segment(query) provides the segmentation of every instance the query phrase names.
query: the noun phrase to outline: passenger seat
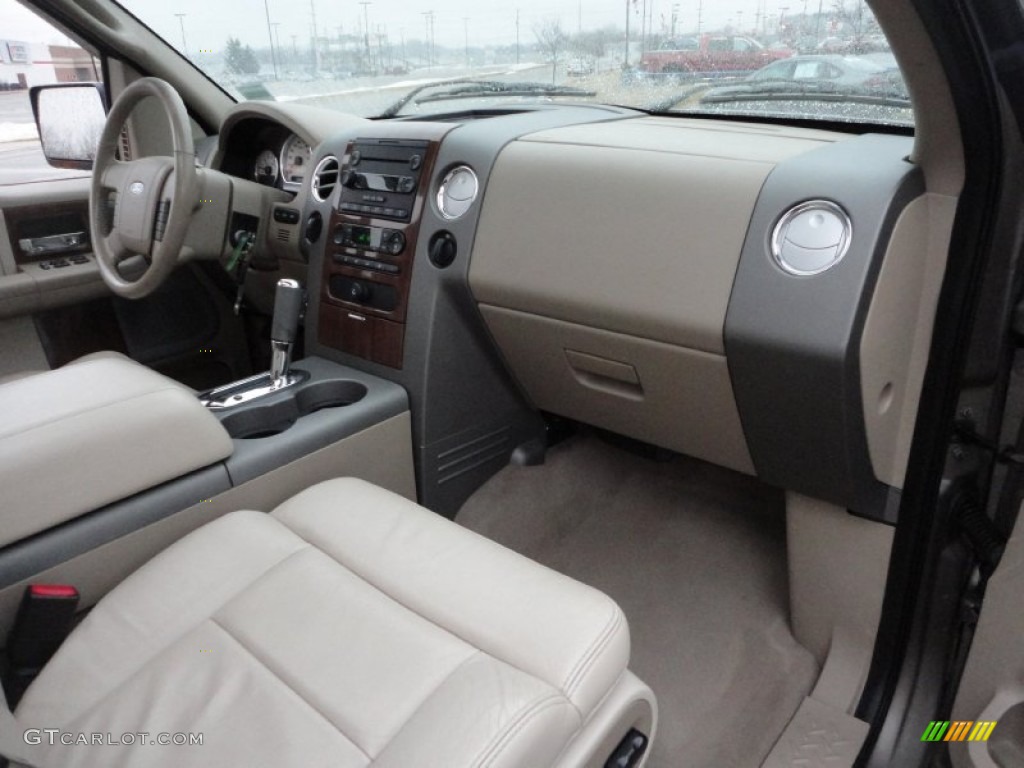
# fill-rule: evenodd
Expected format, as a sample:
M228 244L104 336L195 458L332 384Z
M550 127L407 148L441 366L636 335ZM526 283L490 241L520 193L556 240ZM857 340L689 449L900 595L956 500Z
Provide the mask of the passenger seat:
M657 709L652 691L627 670L630 644L626 618L606 595L546 568L394 494L357 479L336 479L309 488L268 514L244 510L219 518L176 543L118 586L83 621L27 691L15 713L15 731L49 728L72 734L202 734L202 745L11 746L11 756L42 767L111 766L311 766L397 768L601 768L627 734L653 736Z

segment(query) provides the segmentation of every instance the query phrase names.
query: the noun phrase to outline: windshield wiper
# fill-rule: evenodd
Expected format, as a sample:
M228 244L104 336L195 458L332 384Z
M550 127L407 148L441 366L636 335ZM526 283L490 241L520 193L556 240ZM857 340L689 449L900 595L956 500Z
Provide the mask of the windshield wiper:
M596 92L570 86L554 85L532 82L510 82L469 80L456 80L436 82L422 85L414 89L382 112L378 117L383 118L395 117L409 103L421 104L430 102L485 97L557 96L582 98L595 96ZM420 95L426 89L450 86L435 93Z
M908 97L867 91L824 89L808 85L795 85L782 82L776 82L753 86L742 84L709 91L701 97L700 104L722 104L742 102L771 101L812 101L846 103L903 108L911 108L911 103Z

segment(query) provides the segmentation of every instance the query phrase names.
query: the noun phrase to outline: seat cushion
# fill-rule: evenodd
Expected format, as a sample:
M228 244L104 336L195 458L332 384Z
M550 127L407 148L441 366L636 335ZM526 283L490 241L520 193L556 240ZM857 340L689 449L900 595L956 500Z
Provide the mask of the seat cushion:
M389 492L353 478L317 484L271 513L237 512L214 521L174 545L121 584L89 614L27 692L15 714L21 728L56 728L69 733L202 733L202 746L42 746L34 759L44 766L362 766L436 768L551 766L626 670L629 652L628 628L620 609L605 595L537 564Z
M100 351L82 356L68 363L70 365L102 359L117 359L126 362L131 362L131 359L121 353L114 351ZM13 381L19 380L45 372L38 370L26 370L0 376L0 385Z

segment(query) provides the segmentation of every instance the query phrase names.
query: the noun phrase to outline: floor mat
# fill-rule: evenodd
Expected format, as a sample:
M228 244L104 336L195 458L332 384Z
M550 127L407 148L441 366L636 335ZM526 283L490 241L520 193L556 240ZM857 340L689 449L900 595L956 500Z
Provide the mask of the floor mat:
M817 669L811 654L794 640L789 632L783 494L743 475L683 457L660 463L622 450L586 433L550 450L545 466L505 468L468 500L456 519L460 523L534 559L606 592L620 604L629 619L632 639L632 670L652 687L659 701L660 724L648 768L743 768L760 764L816 679Z

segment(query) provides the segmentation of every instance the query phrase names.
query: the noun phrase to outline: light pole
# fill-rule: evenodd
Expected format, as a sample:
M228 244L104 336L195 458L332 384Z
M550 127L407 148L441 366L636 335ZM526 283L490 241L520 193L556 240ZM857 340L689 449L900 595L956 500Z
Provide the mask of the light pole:
M628 69L629 65L630 28L630 0L626 0L625 5L626 10L625 27L625 49L624 54L623 69Z
M316 15L315 0L310 0L311 12L311 44L312 66L312 74L316 75L319 71L321 66L317 44L317 20Z
M516 64L520 65L520 12L517 8L516 13L515 27L516 25Z
M428 68L432 67L434 63L433 25L434 17L434 11L421 12L425 19L425 42L427 49Z
M371 3L370 0L362 0L358 3L363 6L364 16L364 32L365 54L367 65L369 65L371 56L370 51L370 44L368 18L368 8Z
M274 42L270 18L268 0L264 0L267 25L268 37L270 45L274 75L274 79L278 80L278 72Z
M176 13L175 15L179 20L181 30L183 47L182 52L185 57L188 58L188 54L186 37L184 23L184 18L188 15L184 13Z
M469 49L469 40L468 31L469 17L463 17L464 25L465 49L465 64L468 69L470 64Z
M282 59L281 63L283 68L284 60L284 55L280 52L282 51L280 43L279 34L279 28L281 24L280 22L275 22L271 25L273 29L275 45L276 51L278 55L281 55Z

